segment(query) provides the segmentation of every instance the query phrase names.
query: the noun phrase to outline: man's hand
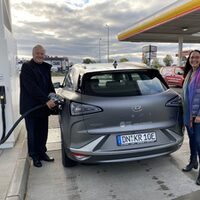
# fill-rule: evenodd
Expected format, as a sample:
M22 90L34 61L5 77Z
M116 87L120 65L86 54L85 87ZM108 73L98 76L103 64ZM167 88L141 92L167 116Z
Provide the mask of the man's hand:
M49 109L51 109L57 105L53 102L55 101L50 100L45 104L47 105Z

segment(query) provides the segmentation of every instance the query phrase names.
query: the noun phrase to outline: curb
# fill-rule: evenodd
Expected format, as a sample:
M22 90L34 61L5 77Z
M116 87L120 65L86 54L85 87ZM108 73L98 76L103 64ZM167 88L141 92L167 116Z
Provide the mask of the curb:
M23 142L22 146L22 150L20 154L16 163L16 164L13 176L12 177L5 200L24 200L27 186L27 182L29 173L30 165L30 160L27 155L27 143L26 138Z

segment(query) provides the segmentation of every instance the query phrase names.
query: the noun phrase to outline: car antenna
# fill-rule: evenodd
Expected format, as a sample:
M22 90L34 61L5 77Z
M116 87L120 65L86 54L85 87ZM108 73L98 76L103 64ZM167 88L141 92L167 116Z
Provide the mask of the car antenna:
M115 68L116 69L118 64L116 60L113 62L114 69Z

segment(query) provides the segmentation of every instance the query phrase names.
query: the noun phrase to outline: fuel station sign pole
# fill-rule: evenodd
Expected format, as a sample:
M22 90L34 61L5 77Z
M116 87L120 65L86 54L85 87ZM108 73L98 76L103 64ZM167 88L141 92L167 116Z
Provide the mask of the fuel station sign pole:
M143 58L144 60L148 60L147 61L148 66L151 66L151 61L152 59L157 57L157 46L156 46L148 45L150 46L145 46L142 48Z

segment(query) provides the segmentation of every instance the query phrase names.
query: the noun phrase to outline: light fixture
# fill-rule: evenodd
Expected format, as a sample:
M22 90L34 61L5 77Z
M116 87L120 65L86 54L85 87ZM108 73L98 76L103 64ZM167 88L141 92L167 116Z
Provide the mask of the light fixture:
M109 64L109 28L110 28L108 24L104 25L107 27L107 61Z
M188 27L182 27L182 31L184 32L188 31Z
M191 35L193 36L198 37L200 37L200 32L195 33Z

